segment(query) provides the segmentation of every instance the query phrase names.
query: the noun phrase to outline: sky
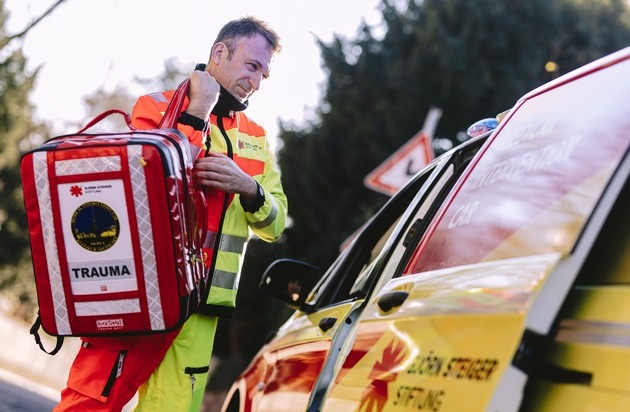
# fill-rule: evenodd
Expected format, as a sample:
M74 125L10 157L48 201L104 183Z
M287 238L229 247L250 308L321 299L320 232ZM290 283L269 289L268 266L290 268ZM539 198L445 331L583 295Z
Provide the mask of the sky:
M381 15L377 8L381 0L319 0L315 1L282 0L67 0L28 33L21 45L31 69L42 66L30 101L35 107L35 117L52 122L55 135L76 130L58 130L68 122L88 120L82 98L99 90L113 91L117 85L128 87L135 77L157 79L164 69L164 60L174 57L193 70L195 63L207 61L211 45L222 25L227 21L247 15L254 15L270 23L281 37L283 49L272 64L271 75L251 98L247 114L266 128L274 145L278 130L278 119L303 124L309 113L309 109L318 106L325 77L316 38L329 42L335 34L354 40L362 21L374 27L381 23ZM5 8L11 14L7 26L10 34L19 31L53 4L55 0L5 0ZM133 95L149 92L135 87L128 88Z

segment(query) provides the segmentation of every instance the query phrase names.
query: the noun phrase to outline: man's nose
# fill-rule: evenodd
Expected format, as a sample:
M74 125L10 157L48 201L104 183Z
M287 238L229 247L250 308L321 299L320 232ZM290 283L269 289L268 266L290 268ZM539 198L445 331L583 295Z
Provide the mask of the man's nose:
M254 91L258 91L262 80L262 76L255 76L257 75L249 77L249 81L250 85L253 90Z

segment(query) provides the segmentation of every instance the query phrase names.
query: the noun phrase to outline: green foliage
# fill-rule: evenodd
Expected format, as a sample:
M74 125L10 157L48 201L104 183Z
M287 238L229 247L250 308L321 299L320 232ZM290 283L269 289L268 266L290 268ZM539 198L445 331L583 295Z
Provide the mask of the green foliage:
M399 2L384 0L382 4L383 27L362 26L353 41L337 37L329 44L319 42L324 67L329 74L322 103L316 114L318 121L301 127L282 125L280 137L284 145L279 157L293 225L286 233L290 257L303 259L324 267L329 265L338 252L339 245L365 221L386 199L362 186L364 177L419 130L430 107L435 106L444 110L435 136L452 139L475 121L507 110L526 92L558 76L595 59L630 44L630 25L628 5L624 0L432 0ZM560 68L554 72L545 72L545 63L553 60ZM384 32L380 38L375 32Z
M24 311L28 317L36 301L34 287L32 268L30 264L30 252L19 170L20 159L25 150L42 141L46 130L45 126L32 120L32 106L28 99L29 93L33 90L34 82L37 73L29 74L26 69L26 60L20 49L11 50L4 28L6 17L3 1L0 5L0 19L1 27L0 42L3 46L0 50L0 291L12 290L11 299L18 304L26 304Z

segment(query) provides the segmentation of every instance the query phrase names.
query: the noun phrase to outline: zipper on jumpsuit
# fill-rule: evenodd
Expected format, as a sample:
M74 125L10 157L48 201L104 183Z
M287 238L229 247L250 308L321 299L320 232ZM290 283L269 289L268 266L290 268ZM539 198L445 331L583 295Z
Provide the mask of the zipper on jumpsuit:
M222 231L221 231L229 201L229 197L227 193L224 199L223 208L219 224L219 229L213 246L216 253L213 254L210 270L214 267L218 254L219 250L218 250L221 238ZM209 366L204 366L202 367L185 367L184 373L190 376L191 382L191 393L194 394L196 379L195 374L209 373ZM227 149L227 156L231 159L233 159L233 149L224 127L223 122L223 116L217 116L217 124L226 143ZM206 156L210 149L211 145L210 136L208 135L206 142ZM211 284L211 279L209 279L209 280Z
M124 360L127 350L121 350L119 353L113 366L107 381L104 387L101 395L107 398L111 390L116 379L121 376L122 372L123 364Z
M221 216L218 227L217 234L215 237L213 248L214 251L210 265L208 270L212 271L215 265L219 250L218 251L222 233L222 228L229 201L229 196L226 191L226 195L224 198ZM231 159L233 159L233 151L231 143L228 137L223 124L223 116L217 116L217 124L226 143L227 151L227 156ZM211 138L209 133L206 137L206 145L205 156L207 157L211 147ZM208 292L212 282L213 273L211 272L208 278ZM203 299L207 299L206 295Z
M229 201L229 195L226 191L226 195L224 198L221 216L219 222L217 234L214 240L214 244L213 246L215 253L213 253L212 259L209 270L213 270L218 256L220 243L222 234L222 228ZM223 116L217 116L217 124L222 135L226 143L227 151L227 156L231 159L233 159L233 149L224 127L223 122ZM206 156L210 149L211 145L210 135L208 134L206 142ZM208 289L208 292L211 286L212 278L213 273L210 273ZM203 298L207 299L207 295Z
M194 394L195 386L196 381L195 374L199 374L208 373L209 369L209 365L204 367L187 367L184 369L184 373L189 375L191 380L191 394L195 395Z

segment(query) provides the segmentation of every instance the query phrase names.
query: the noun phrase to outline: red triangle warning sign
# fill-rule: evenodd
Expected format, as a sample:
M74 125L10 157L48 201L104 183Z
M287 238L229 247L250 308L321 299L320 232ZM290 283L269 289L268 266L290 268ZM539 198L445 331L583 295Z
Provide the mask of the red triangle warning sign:
M397 192L406 182L433 159L433 150L431 146L431 140L422 130L411 139L402 147L388 158L364 178L364 183L366 187L390 196Z
M432 136L438 121L441 116L441 110L436 108L432 108L427 115L423 128L406 143L364 178L364 185L371 189L390 196L397 192L405 183L425 166L434 158L434 153L432 145Z

